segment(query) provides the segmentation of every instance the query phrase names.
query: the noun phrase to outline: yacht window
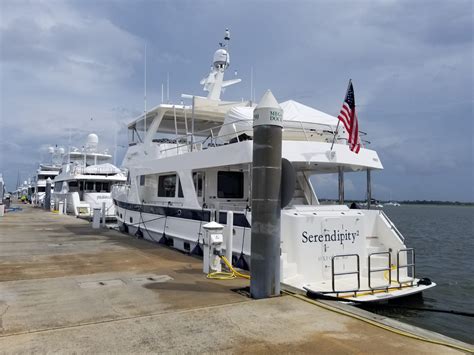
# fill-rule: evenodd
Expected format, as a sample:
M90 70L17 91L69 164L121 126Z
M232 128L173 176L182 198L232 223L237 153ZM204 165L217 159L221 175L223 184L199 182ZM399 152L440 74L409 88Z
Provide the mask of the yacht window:
M193 173L193 179L195 190L197 194L198 197L202 197L203 191L203 173L200 173L197 172Z
M140 186L144 186L145 184L145 175L141 175L140 178Z
M182 188L181 182L178 178L179 185L178 183L178 196L179 198L183 198L184 196Z
M84 191L84 186L85 182L83 181L79 181L79 191Z
M219 171L218 174L218 181L217 185L218 191L218 198L240 199L244 197L243 194L244 189L243 186L244 176L243 172Z
M102 185L102 192L110 192L110 183L108 182L103 182Z
M172 175L165 175L159 176L158 183L158 197L175 197L176 191L176 175L174 174Z
M96 182L95 185L95 191L97 192L101 192L102 188L102 183L100 182Z
M44 186L40 186L39 188L38 186L38 192L45 192L46 188Z
M79 191L78 184L78 182L76 181L71 181L68 183L69 191L70 192L75 192Z
M88 181L86 183L86 189L84 190L89 191L94 191L94 182Z
M54 191L56 192L60 192L62 188L62 182L55 182L54 187Z

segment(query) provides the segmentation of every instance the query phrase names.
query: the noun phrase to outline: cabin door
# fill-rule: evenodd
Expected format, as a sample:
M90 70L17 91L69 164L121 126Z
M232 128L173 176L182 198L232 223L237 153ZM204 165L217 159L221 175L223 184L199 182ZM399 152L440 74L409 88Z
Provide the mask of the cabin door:
M206 203L205 198L205 185L206 187L205 180L205 172L199 171L201 172L194 172L193 175L193 180L196 193L198 201L201 206Z

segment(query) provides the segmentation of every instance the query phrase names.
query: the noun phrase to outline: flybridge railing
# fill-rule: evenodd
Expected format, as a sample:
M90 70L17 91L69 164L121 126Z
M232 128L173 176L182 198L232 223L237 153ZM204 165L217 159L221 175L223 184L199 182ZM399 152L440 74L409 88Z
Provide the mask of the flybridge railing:
M115 175L119 173L119 172L111 170L110 168L104 167L94 167L93 171L89 170L86 170L90 167L78 166L73 166L71 171L73 174L88 175Z
M176 150L177 154L190 150L182 148L201 149L204 147L213 147L247 140L251 137L246 133L253 132L253 122L246 120L236 120L232 122L226 123L204 130L195 132L193 137L198 136L204 137L197 141L191 138L192 134L189 134L177 136L173 139L168 139L154 140L154 142L175 144L175 147L170 147L160 150L160 153ZM312 123L297 121L285 121L283 127L283 139L288 136L288 140L317 141L322 141L326 137L328 142L332 141L335 132L333 126L328 124ZM229 133L220 134L221 130L230 126ZM338 137L337 142L347 142L347 139ZM359 133L365 135L364 131ZM245 127L236 127L240 125ZM363 142L370 143L368 141Z

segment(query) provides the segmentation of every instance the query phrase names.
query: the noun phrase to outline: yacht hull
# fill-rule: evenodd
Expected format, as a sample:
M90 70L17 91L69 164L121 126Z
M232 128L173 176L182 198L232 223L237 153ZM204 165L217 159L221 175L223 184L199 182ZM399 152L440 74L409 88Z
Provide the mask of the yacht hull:
M373 240L366 237L374 233L368 231L375 228L381 239L388 230L379 226L385 222L380 211L374 210L352 210L339 206L302 206L298 208L286 209L282 211L282 225L281 282L288 287L308 291L351 302L378 302L416 294L435 286L434 283L427 284L419 283L419 279L410 276L404 265L409 263L408 257L398 252L398 270L394 267L395 262L383 269L385 261L377 253L391 254L391 251L382 252L373 245ZM211 217L212 211L129 203L115 199L116 215L121 230L135 236L157 243L161 243L190 254L199 254L203 241L203 225L214 218L224 226L226 213L222 211ZM245 269L250 263L250 257L251 217L243 213L235 213L235 217L232 251L234 265ZM308 230L325 230L330 228L331 232L326 235L309 234ZM337 214L340 225L345 227L343 233L338 233L341 227L337 225L328 225L329 221L334 221ZM387 243L392 247L402 251L405 247L401 240L397 240L398 245ZM343 275L345 271L360 270L349 275ZM357 255L357 266L351 258L351 255ZM372 266L366 264L370 257ZM319 243L326 238L326 244Z

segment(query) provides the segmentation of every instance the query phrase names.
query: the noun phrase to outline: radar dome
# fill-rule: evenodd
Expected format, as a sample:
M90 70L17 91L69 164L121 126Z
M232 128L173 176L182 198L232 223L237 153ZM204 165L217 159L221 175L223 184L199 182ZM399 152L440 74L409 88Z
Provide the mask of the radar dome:
M62 147L61 146L58 150L58 153L62 155L63 154L65 153L65 149Z
M213 64L216 69L226 69L230 64L230 56L226 49L220 48L214 54L213 60Z
M86 148L89 150L94 151L96 150L98 145L99 139L97 135L93 133L92 133L87 136L86 144Z
M51 147L48 147L48 153L53 154L55 150L53 146L49 146Z

